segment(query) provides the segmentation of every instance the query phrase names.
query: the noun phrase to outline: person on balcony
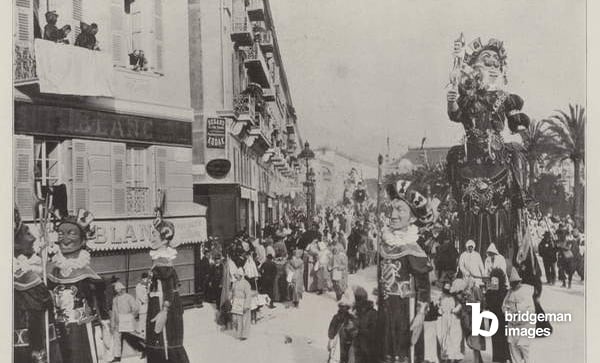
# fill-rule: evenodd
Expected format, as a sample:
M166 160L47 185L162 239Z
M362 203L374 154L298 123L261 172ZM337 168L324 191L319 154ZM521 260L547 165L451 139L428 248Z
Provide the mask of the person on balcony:
M69 40L67 38L68 35L71 31L72 30L70 25L67 24L58 30L58 37L57 42L60 43L65 44L69 44Z
M82 22L81 25L81 32L78 36L75 42L75 46L86 48L92 50L100 50L97 43L96 36L98 32L98 25L95 23L88 25Z
M146 71L148 70L147 65L147 59L145 58L144 51L135 49L133 52L129 54L129 61L134 71Z
M59 30L56 25L58 18L58 14L54 11L48 11L45 15L46 20L47 24L45 25L44 30L43 39L55 42L57 42L59 38Z

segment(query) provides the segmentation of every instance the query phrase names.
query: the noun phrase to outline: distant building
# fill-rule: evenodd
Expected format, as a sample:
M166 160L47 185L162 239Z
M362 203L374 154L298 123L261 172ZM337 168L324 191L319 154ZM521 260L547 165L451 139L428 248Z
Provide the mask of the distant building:
M326 147L314 149L315 155L315 159L312 163L316 179L316 201L317 205L333 205L342 201L344 188L344 183L354 169L355 176L359 180L373 179L377 177L377 169L375 162L371 165L363 161L361 161L345 153Z
M446 162L446 157L450 147L427 147L423 148L409 148L407 152L401 157L397 159L388 159L385 166L385 174L402 173L406 173L416 169L421 166L430 165L431 166Z

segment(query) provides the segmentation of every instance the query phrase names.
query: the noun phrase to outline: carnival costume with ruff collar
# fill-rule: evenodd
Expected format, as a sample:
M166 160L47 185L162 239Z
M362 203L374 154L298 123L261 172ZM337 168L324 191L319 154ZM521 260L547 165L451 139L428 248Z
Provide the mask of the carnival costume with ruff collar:
M176 245L172 240L175 234L174 224L157 217L154 223L154 227L160 235L164 243L156 249L149 252L153 262L149 292L148 307L146 325L146 331L147 363L188 363L189 359L183 344L183 308L178 290L179 282L178 276L172 262L177 257ZM166 309L164 328L158 332L155 331L156 318L159 313L164 314Z
M28 227L22 224L18 213L15 209L14 251L16 255L13 259L14 327L13 334L14 362L25 363L33 362L38 363L46 362L61 363L62 358L57 338L53 315L54 306L50 292L41 279L42 271L42 260L37 254L29 255L32 251L28 252L35 238L29 231ZM47 310L49 314L49 326L50 358L46 357L45 340L45 333L46 329L44 315Z
M105 284L103 280L90 266L91 259L89 252L83 249L86 239L91 233L90 226L93 216L87 212L80 211L77 217L71 216L64 218L57 224L57 228L66 223L73 224L79 228L81 240L79 249L64 255L61 251L54 256L47 267L49 287L53 293L56 306L56 319L61 337L61 347L64 363L98 363L99 353L95 343L95 327L101 325L101 320L110 319L105 305Z
M386 229L382 231L380 284L382 299L380 303L379 328L381 343L382 363L409 363L411 344L410 298L415 296L417 303L415 308L421 308L430 301L430 292L429 273L432 267L426 254L418 244L419 233L416 225L412 224L403 230L396 230ZM419 219L417 223L430 224L434 218L424 196L414 190L408 190L409 183L400 181L397 186L392 185L388 186L388 193L391 199L399 199L404 200ZM424 357L424 345L422 331L415 345L415 362L422 362ZM413 287L410 282L411 276L415 277Z

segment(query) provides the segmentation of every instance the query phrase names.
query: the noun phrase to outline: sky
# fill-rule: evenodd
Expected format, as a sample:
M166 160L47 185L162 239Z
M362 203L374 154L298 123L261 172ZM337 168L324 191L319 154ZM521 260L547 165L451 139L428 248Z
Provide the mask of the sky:
M464 132L461 125L447 120L445 100L451 65L452 42L463 32L467 43L479 36L485 44L490 37L503 40L508 56L508 91L520 95L525 101L524 111L534 119L544 119L558 109L568 109L568 103L586 104L586 17L584 0L464 0L446 1L432 0L270 0L279 45L302 137L310 142L311 148L326 146L337 149L364 160L375 160L379 152L386 154L386 139L389 135L392 156L399 156L405 148L420 146L421 138L428 137L425 146L450 146L458 143Z

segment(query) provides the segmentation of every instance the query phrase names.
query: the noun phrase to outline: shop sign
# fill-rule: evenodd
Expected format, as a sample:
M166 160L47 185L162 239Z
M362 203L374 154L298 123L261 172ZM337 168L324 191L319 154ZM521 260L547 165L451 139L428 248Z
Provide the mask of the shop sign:
M231 168L231 162L226 159L215 159L208 162L205 169L207 174L213 178L218 179L224 178L229 172Z
M93 223L96 232L94 238L87 241L87 247L93 251L104 250L127 249L136 249L149 248L151 242L153 226L153 219L147 219L144 220L97 221ZM206 227L206 219L203 217L196 217L192 218L165 218L175 225L175 232L174 241L180 244L198 243L206 240L207 236Z
M207 131L207 148L224 149L225 147L225 118L208 118L206 123Z
M17 103L15 107L15 133L26 133L103 139L126 140L138 142L175 144L182 145L191 145L191 122L160 119L98 111L42 105L33 105Z

